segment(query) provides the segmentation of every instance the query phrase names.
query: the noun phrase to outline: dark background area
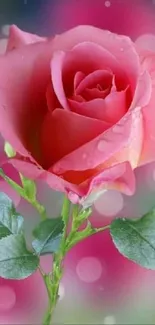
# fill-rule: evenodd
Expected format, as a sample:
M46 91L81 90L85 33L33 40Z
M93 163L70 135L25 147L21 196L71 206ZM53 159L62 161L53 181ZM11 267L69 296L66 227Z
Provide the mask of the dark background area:
M48 32L48 28L45 28L44 27L44 22L45 22L47 18L45 14L42 9L43 9L44 5L51 3L52 7L53 7L56 1L38 0L0 0L0 25L2 26L8 24L6 25L14 24L18 25L21 29L25 29L28 31L34 32L35 33L39 33L37 32L43 33L45 29L46 33Z
M109 1L99 0L35 0L0 0L0 26L14 24L18 25L22 29L42 35L50 35L54 33L59 32L79 24L92 24L102 28L109 28L116 32L129 33L124 27L128 21L128 29L133 27L135 29L134 24L139 27L142 32L151 32L155 30L155 0L113 0ZM148 15L148 12L150 16L149 20L150 24L141 16ZM135 8L139 8L139 14L138 16ZM140 11L142 7L143 15Z

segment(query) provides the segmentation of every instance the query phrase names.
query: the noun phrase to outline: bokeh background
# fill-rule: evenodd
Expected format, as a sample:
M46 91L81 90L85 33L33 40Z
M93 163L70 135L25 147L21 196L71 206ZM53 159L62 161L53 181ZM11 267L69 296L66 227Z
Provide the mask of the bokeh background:
M60 299L56 310L54 323L63 324L155 324L155 272L146 270L125 259L117 252L112 243L109 235L107 231L84 241L71 250L65 261L65 273L60 288ZM17 24L21 29L44 36L57 34L80 24L91 24L100 28L109 29L114 32L128 35L134 40L141 42L141 35L146 34L155 35L155 0L149 0L69 0L0 0L0 37L4 44L11 24ZM41 320L47 304L46 292L39 273L35 274L24 281L11 281L0 279L0 324L42 324ZM92 223L96 226L107 224L117 216L140 217L155 205L155 162L142 168L136 169L137 188L134 196L128 197L114 191L108 191L97 200L93 208ZM31 229L37 224L39 216L30 205L20 198L0 179L0 190L4 191L10 195L25 218L27 240L31 241ZM50 216L55 217L59 214L62 202L62 195L52 192L45 184L38 182L38 197L45 205ZM49 270L52 262L50 256L42 258L42 266L45 270ZM5 166L7 173L12 173L9 166Z

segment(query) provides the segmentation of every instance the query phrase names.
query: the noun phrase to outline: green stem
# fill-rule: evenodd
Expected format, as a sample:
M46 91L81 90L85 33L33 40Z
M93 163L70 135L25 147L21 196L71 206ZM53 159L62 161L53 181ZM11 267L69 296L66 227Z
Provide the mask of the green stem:
M64 221L64 230L59 251L54 255L52 272L47 275L43 275L43 276L47 291L49 300L48 304L48 308L44 318L43 325L50 325L52 320L56 305L58 301L59 295L59 290L60 282L62 278L63 274L63 261L65 256L69 250L79 242L84 239L94 234L105 230L111 227L108 225L98 229L96 228L92 228L90 223L88 221L87 227L80 231L78 231L80 226L89 216L91 212L91 209L85 210L79 213L79 205L73 205L72 218L72 223L70 232L67 237L67 229L69 220L70 212L70 204L69 200L65 197L61 214Z
M61 241L59 252L54 254L53 259L53 263L52 272L44 277L44 280L48 294L49 301L48 306L48 308L44 318L43 325L50 325L53 315L59 296L59 290L60 282L62 278L63 274L63 260L65 256L66 235L70 214L70 201L65 196L64 200L61 214L64 222L64 228L63 235Z
M34 206L40 215L42 220L45 220L47 218L46 211L45 207L38 202L36 198L32 198L27 195L26 190L11 179L7 176L5 174L1 168L0 171L0 175L15 191L23 198L33 206Z
M46 313L45 314L43 322L43 325L50 325L58 299L59 285L61 278L60 276L57 276L57 272L56 268L57 267L54 260L53 265L52 277L51 278L51 274L48 274L43 277L44 278L44 282L47 290L48 296L48 308Z
M36 209L40 215L42 220L42 221L46 219L47 217L46 210L44 206L40 204L37 200L31 201L27 198L27 200L32 206L33 204L34 209L35 207Z
M96 233L102 232L108 229L110 229L110 225L105 225L107 226L104 226L100 228L94 228L95 233Z
M90 228L88 231L82 230L84 231L78 232L78 231L80 226L82 225L84 221L88 219L88 218L92 212L92 210L90 209L85 210L80 213L79 212L79 207L78 205L74 205L73 208L73 216L71 230L66 240L66 252L78 242L80 241L80 238L83 239L87 236L92 234L93 232L94 234L94 229ZM82 235L81 236L81 237L76 240L75 237L77 233Z

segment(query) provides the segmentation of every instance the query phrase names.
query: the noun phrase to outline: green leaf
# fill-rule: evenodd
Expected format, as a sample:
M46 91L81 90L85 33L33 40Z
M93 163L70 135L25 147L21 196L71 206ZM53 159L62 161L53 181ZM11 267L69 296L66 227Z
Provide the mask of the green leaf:
M152 211L143 216L142 218L134 220L128 219L117 219L113 221L110 227L111 236L116 247L122 255L142 266L148 269L155 270L155 210Z
M58 251L63 232L64 224L63 220L59 217L60 218L51 219L47 219L40 223L37 228L33 231L33 234L36 239L32 242L32 245L38 255L42 255L52 253L54 253Z
M12 158L16 156L16 153L11 145L7 142L5 142L4 146L4 150L6 154L9 158Z
M25 193L27 197L28 198L33 201L34 200L36 199L36 193L37 191L35 182L29 179L28 179L21 174L20 175L20 176L24 190Z
M25 240L23 236L21 235L10 235L0 240L0 275L2 278L9 279L22 279L26 278L32 274L38 268L39 262L39 258L31 252L27 250Z
M9 197L5 194L0 192L0 239L3 237L13 234L22 234L23 232L23 217L17 213L13 204L13 203Z

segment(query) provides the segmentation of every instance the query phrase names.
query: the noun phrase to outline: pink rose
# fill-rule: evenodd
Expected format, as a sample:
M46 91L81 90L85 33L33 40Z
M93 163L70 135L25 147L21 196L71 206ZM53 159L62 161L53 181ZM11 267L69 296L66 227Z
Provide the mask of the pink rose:
M13 44L4 56L0 57L0 129L3 136L13 147L17 153L16 157L9 161L25 176L35 179L39 178L44 180L54 189L67 193L73 202L83 199L95 192L107 188L115 188L129 195L134 192L135 182L133 170L140 165L155 159L155 116L154 112L155 88L155 58L154 54L145 55L143 60L143 50L137 50L133 42L128 37L115 34L89 26L80 26L52 39L41 39L22 32L14 26L10 34L9 44Z

